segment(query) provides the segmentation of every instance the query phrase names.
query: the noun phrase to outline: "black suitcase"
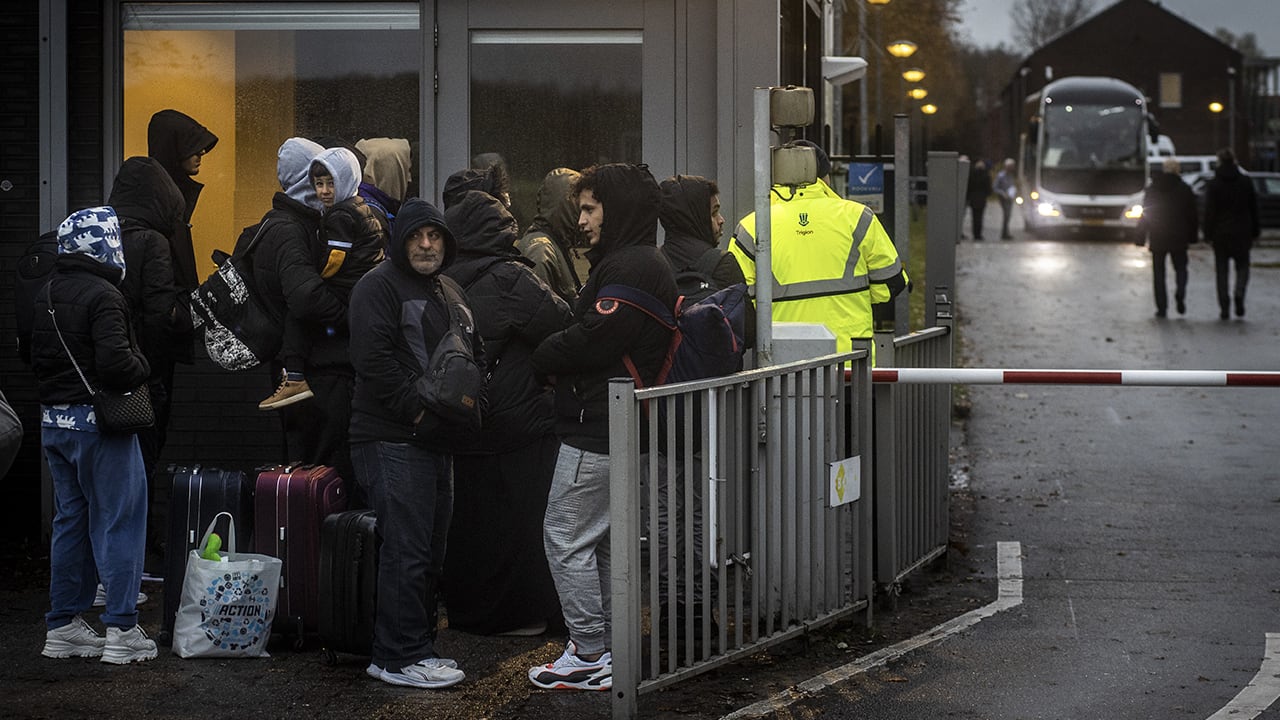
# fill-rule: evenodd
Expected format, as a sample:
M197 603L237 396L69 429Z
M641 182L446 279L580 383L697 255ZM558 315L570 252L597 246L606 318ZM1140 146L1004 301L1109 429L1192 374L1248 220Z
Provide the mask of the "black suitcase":
M367 656L371 653L375 618L375 602L378 571L378 548L375 513L369 510L357 510L332 514L326 517L321 527L319 577L319 613L318 626L325 660L331 664L336 662L336 652L344 652Z
M235 522L238 550L242 552L252 550L251 538L253 527L253 484L247 480L243 472L196 466L169 465L165 471L172 479L165 558L164 604L160 639L166 643L170 640L177 610L180 603L184 575L189 551L195 548L214 517L221 512L231 512Z

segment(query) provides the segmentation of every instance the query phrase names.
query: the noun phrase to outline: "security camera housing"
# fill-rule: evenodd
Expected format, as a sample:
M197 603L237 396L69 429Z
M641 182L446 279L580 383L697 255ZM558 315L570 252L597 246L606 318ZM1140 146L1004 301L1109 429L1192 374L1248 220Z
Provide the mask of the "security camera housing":
M821 72L824 79L836 86L844 85L862 79L865 75L868 62L861 57L847 56L823 56L821 60Z

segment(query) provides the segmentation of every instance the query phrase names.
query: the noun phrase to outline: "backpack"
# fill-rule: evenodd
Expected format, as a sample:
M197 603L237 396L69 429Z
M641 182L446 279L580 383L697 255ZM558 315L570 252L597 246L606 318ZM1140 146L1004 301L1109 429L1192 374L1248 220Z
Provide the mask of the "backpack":
M56 231L49 231L41 235L27 247L17 262L14 279L14 307L17 330L18 350L20 358L29 365L31 361L30 341L32 332L36 297L47 283L54 268L58 253Z
M211 360L226 370L242 370L252 368L275 357L282 346L283 328L258 290L252 272L251 253L270 221L266 219L245 229L237 241L234 253L229 256L219 250L213 257L219 268L191 292L190 306L194 327L203 328L205 348Z
M472 436L480 430L482 417L487 405L484 396L486 377L485 369L477 361L473 338L478 340L475 321L460 287L448 277L441 277L440 281L448 312L448 324L431 353L426 373L417 380L417 386L429 410L442 421L441 425L449 434L464 438Z
M674 314L648 292L625 285L607 285L598 292L596 302L612 300L637 308L673 332L663 364L652 384L659 385L728 375L741 370L745 348L745 303L749 301L745 284L737 283L713 292L700 301L689 303L685 296L678 298ZM646 386L628 354L623 361L638 387Z
M678 294L684 297L687 306L701 301L715 292L717 288L713 275L716 268L727 252L716 247L710 247L698 259L693 266L687 267L675 273Z

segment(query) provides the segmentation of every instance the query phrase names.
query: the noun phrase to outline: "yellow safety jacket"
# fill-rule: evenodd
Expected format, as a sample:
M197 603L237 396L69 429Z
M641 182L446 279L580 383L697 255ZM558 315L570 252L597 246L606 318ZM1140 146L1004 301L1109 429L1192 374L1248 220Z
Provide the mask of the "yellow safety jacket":
M773 277L772 316L774 321L822 323L835 334L838 352L850 351L852 338L871 338L873 334L872 304L889 302L908 282L895 247L874 213L866 206L840 197L821 180L795 189L778 185L771 194L771 261ZM741 220L728 247L739 263L754 296L756 269L755 213Z

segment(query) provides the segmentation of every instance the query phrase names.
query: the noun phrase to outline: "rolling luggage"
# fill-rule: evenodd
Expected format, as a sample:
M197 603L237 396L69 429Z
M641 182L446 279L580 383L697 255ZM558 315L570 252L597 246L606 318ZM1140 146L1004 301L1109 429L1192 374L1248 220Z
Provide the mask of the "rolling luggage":
M346 509L347 499L343 481L333 467L317 465L273 466L260 471L256 483L254 520L256 552L281 558L283 564L278 605L273 626L276 630L294 635L295 648L301 648L306 632L318 629L319 605L318 592L321 524L327 516Z
M251 528L254 508L253 487L247 480L243 472L196 466L169 465L163 472L172 477L167 537L164 556L165 574L163 612L160 639L166 642L171 638L176 613L181 600L182 584L189 551L195 549L207 527L220 512L230 512L239 528ZM249 537L241 541L242 547L251 547Z
M376 516L372 510L356 510L330 515L323 522L320 539L319 595L319 633L326 663L334 664L337 651L367 656L371 653L375 618L375 602L378 571L378 542L376 536Z

